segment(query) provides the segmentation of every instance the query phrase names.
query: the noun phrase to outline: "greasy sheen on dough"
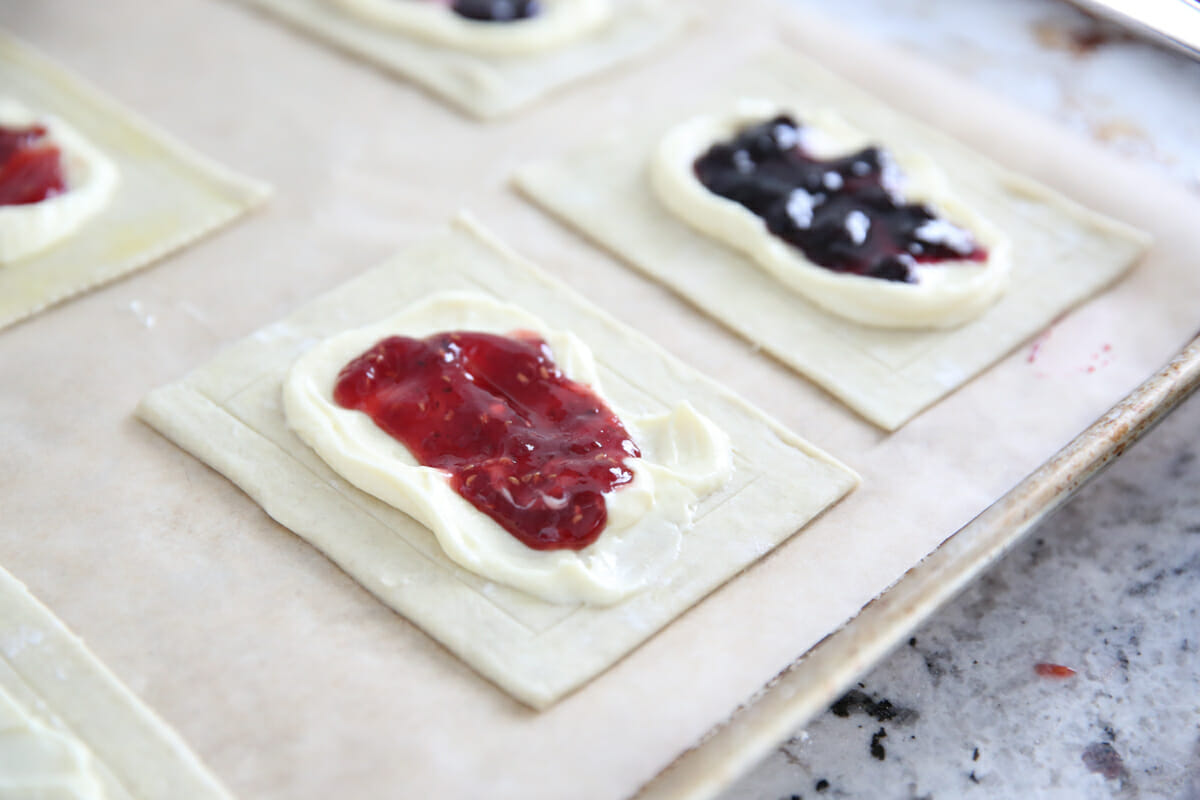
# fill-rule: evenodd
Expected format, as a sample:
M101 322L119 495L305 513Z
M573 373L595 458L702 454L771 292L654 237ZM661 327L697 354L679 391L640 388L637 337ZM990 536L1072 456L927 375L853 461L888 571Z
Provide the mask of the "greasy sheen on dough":
M446 555L461 566L485 578L508 585L552 603L608 605L652 584L676 559L697 503L726 482L733 470L731 446L727 435L684 400L667 413L641 417L622 412L605 397L590 348L572 332L550 330L541 320L515 306L469 292L445 292L407 308L382 321L332 336L298 358L282 387L287 423L326 463L349 482L420 521L433 532ZM421 338L452 329L504 334L517 330L534 331L548 344L560 369L570 379L590 386L620 417L643 456L626 460L634 481L607 493L608 523L597 541L582 550L531 550L452 489L447 472L418 464L403 445L378 427L365 412L339 407L331 398L340 369L379 341L393 334Z
M611 0L540 0L541 11L531 18L507 22L491 22L468 19L453 12L448 4L421 0L330 0L349 12L370 23L434 44L483 55L502 56L530 55L564 46L598 29L612 17Z
M771 233L762 219L738 203L709 191L695 175L693 163L715 143L729 140L746 127L789 112L803 128L806 144L819 157L844 155L874 142L828 110L795 110L767 99L741 99L725 114L700 115L688 119L669 130L657 146L650 165L651 182L660 201L683 221L702 233L745 253L759 266L789 288L838 316L866 325L893 328L946 328L958 326L982 313L1000 296L1008 282L1011 258L1008 238L956 196L933 158L897 150L885 142L880 143L894 155L902 173L905 199L930 205L938 215L969 231L989 251L986 262L951 261L914 267L915 283L898 282L833 271L809 261L799 249Z
M0 125L8 127L23 127L38 124L45 126L48 140L60 148L66 187L64 192L36 203L0 206L0 265L37 253L71 234L88 219L106 206L118 182L118 170L113 161L62 120L52 115L38 114L13 98L0 96Z

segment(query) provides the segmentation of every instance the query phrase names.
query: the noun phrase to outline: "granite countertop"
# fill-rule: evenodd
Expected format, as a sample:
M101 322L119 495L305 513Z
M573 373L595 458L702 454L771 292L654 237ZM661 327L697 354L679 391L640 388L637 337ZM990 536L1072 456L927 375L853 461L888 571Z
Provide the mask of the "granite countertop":
M1200 395L1183 405L968 590L923 626L827 712L805 726L723 795L721 800L853 797L905 800L919 798L1200 798L1200 439ZM905 46L1010 100L1039 112L1200 192L1200 63L1135 39L1064 4L1045 0L792 0L893 44Z

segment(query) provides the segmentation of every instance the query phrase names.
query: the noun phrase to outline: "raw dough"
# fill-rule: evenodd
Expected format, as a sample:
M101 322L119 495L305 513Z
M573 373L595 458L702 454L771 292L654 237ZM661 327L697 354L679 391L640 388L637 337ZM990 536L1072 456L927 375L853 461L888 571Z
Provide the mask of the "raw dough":
M672 128L658 145L650 166L652 184L660 201L694 229L743 252L787 286L835 314L866 325L900 328L952 328L976 317L994 302L1007 285L1010 271L1009 241L994 226L957 198L935 160L921 154L898 151L886 142L876 142L825 109L794 109L763 99L741 99L725 114L696 116ZM969 231L988 251L988 260L981 264L964 261L915 266L915 283L895 282L836 272L810 262L799 249L769 232L764 221L750 210L707 189L696 176L693 164L715 143L732 139L741 129L787 113L801 125L807 149L818 157L829 158L850 153L872 144L882 144L893 155L902 174L904 197L931 206L939 216Z
M858 477L835 460L799 438L519 257L468 218L459 218L452 229L414 247L232 347L179 382L154 391L144 399L138 415L239 485L276 519L321 550L379 598L430 634L479 672L530 706L544 707L597 675L713 590L773 548L855 487ZM432 294L449 291L481 292L537 313L550 329L569 329L592 349L596 372L610 401L625 414L639 418L668 413L681 397L728 435L733 447L733 478L699 503L692 528L682 538L679 556L651 586L610 607L555 605L479 577L451 562L426 526L344 481L287 427L281 403L282 384L292 364L315 344L366 320L381 319Z
M679 33L690 19L688 11L664 0L609 0L612 18L565 46L525 54L491 55L469 52L403 35L355 15L349 14L332 0L240 0L245 3L266 10L320 40L366 60L437 95L467 114L484 119L512 113L567 85L654 52Z
M56 117L39 115L14 99L0 97L0 126L19 128L39 124L46 126L47 140L60 148L66 189L63 193L32 204L0 206L0 266L40 251L71 234L87 219L101 210L107 203L118 181L118 172L115 164L64 121Z
M611 604L652 583L678 556L682 535L691 525L696 503L728 480L733 467L728 437L684 401L665 414L637 416L622 411L604 396L590 348L571 333L551 330L535 316L482 295L458 292L440 294L377 323L337 335L309 350L292 368L282 390L288 425L342 477L428 526L449 558L480 576L521 589L551 603ZM642 458L627 460L635 480L606 496L609 520L599 540L583 550L536 551L527 547L457 493L442 470L420 466L403 446L383 431L363 412L342 408L331 400L337 375L346 364L387 336L400 335L420 338L451 329L506 334L517 329L536 332L548 343L566 377L590 386L616 412L642 452Z
M539 0L541 11L531 18L512 22L491 22L468 19L453 12L447 3L424 0L329 0L371 23L439 45L484 55L522 56L566 46L585 36L592 35L611 19L612 0Z
M65 800L104 800L106 796L91 752L75 737L66 731L55 729L22 707L0 687L0 797L23 798L61 798Z
M0 32L0 86L19 88L22 103L51 119L68 117L82 139L68 142L75 151L90 145L114 164L121 184L81 230L52 247L0 267L0 329L48 306L146 266L226 224L263 202L269 191L266 186L234 174L196 154L123 109L53 63ZM97 185L79 194L72 191L32 206L0 209L0 215L14 208L60 209L63 200L63 217L79 217L102 197L107 167L96 161ZM56 128L54 133L72 138L68 130ZM58 223L48 226L58 232ZM8 231L0 230L0 241Z
M779 282L742 254L694 230L663 205L655 195L649 175L653 155L665 132L697 111L671 109L669 120L636 133L624 132L583 149L521 168L515 178L517 186L539 205L696 304L701 309L818 384L875 425L892 431L985 369L1068 310L1115 281L1135 263L1150 243L1145 234L1087 209L1051 189L1002 168L953 139L889 108L885 103L788 49L776 48L745 67L705 107L717 114L744 96L769 96L788 109L830 109L855 128L906 153L926 153L954 178L954 190L964 203L1005 233L1011 244L1012 271L1008 290L981 316L953 330L893 330L865 326L828 312L794 293L780 291Z
M12 576L0 568L0 798L61 798L65 800L233 800L172 730L156 717L91 654L83 644Z

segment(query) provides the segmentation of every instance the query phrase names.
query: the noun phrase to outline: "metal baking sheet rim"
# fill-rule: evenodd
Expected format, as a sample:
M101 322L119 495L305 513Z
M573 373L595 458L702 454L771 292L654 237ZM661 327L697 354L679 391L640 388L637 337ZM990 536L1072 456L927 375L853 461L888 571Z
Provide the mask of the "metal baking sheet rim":
M1186 0L1071 0L1075 5L1087 11L1104 16L1113 21L1175 48L1196 59L1200 59L1200 5Z
M807 651L717 727L639 790L635 800L707 800L723 790L798 728L821 711L931 615L1016 544L1020 539L1200 386L1200 332L1175 357L1024 480L952 536L838 630Z

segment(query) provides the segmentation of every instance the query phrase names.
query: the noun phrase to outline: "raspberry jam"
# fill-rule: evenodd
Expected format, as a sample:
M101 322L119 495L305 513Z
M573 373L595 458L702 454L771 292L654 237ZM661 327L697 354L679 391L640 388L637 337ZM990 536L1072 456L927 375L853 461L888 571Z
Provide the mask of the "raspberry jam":
M333 398L342 407L365 411L381 429L402 443L421 464L450 472L452 488L531 549L582 549L597 539L608 520L604 494L633 480L624 459L641 455L620 420L589 387L570 380L555 365L549 347L535 335L521 332L508 336L471 332L447 332L420 339L396 336L382 340L340 370Z
M36 203L62 193L66 188L59 149L48 141L46 128L40 124L22 128L0 127L0 205L19 205Z
M535 0L452 0L451 9L458 15L473 20L489 22L508 22L533 17L540 12L539 3Z
M715 144L694 163L695 175L711 192L736 202L763 219L769 231L801 250L811 262L833 271L901 282L915 282L912 266L949 261L986 261L987 253L968 232L938 217L925 205L904 202L892 186L894 168L886 151L870 146L855 153L827 160L815 157L803 148L802 127L784 114L773 119L744 129L731 141Z

